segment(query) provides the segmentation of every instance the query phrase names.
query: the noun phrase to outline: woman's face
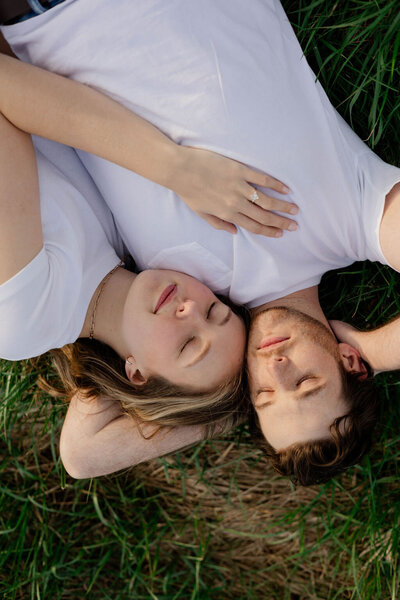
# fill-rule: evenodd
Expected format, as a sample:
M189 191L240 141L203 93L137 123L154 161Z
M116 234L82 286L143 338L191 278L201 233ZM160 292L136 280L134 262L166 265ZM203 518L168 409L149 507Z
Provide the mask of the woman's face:
M246 339L245 327L241 319L216 297L209 288L197 280L183 273L167 270L147 270L139 274L135 279L129 291L123 313L122 334L129 353L128 375L136 384L153 376L160 376L174 384L198 391L213 389L233 378L242 369Z

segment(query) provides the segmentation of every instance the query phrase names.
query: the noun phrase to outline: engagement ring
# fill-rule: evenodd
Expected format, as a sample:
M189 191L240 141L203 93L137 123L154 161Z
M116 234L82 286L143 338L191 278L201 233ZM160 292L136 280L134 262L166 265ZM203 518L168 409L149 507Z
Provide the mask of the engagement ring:
M259 199L259 197L257 191L254 190L254 191L251 196L250 199L251 202L254 203Z

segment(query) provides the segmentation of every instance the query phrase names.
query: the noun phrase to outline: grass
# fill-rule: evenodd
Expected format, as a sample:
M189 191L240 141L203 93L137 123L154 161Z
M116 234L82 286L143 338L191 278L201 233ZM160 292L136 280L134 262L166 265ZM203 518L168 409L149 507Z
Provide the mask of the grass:
M251 440L246 427L222 440L206 442L182 453L141 466L121 474L96 480L75 481L66 476L58 457L57 442L66 406L47 397L34 386L38 374L49 373L45 359L35 365L1 362L0 447L0 596L6 600L90 599L181 600L231 599L312 600L395 600L400 597L398 548L400 531L399 462L400 379L397 374L379 375L384 417L378 429L374 451L360 464L325 486L296 490L290 483L274 474ZM288 1L283 2L314 70L334 104L362 138L386 160L398 165L400 161L399 82L400 10L395 0ZM329 316L348 319L363 327L373 326L400 312L399 277L385 267L371 264L359 264L323 278L322 303Z

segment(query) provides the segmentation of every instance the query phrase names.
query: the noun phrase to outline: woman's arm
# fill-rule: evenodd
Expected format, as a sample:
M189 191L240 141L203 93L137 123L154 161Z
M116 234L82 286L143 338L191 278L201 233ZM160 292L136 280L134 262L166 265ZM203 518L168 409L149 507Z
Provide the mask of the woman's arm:
M294 221L270 212L272 210L295 214L297 210L294 204L271 198L259 191L257 205L249 201L254 189L251 184L269 188L285 194L285 186L273 178L253 170L242 164L206 150L190 148L176 144L155 127L113 100L89 87L0 54L0 99L6 116L14 125L24 131L51 139L97 155L120 165L175 191L194 211L209 222L212 226L234 232L232 222L256 233L275 236L282 228L287 229Z
M198 442L204 439L204 429L198 426L169 429L157 428L147 425L143 427L143 434L147 437L156 430L155 435L148 440L143 437L132 419L123 413L118 402L103 397L87 400L77 392L70 402L62 430L60 442L60 453L65 468L72 477L79 479L105 475L169 453Z
M39 252L43 245L37 169L34 150L30 136L16 128L13 124L8 121L2 112L0 103L0 285L7 281L29 263Z

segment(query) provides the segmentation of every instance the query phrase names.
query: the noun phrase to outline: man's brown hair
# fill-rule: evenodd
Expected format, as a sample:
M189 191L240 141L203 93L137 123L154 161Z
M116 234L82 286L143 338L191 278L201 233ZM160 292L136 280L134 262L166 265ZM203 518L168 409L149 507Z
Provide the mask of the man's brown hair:
M305 486L323 483L327 481L349 467L359 462L371 446L373 431L378 419L380 405L377 390L371 374L365 379L360 381L358 373L348 373L340 363L343 393L350 410L344 415L335 419L330 428L331 438L303 443L295 443L278 452L262 437L261 446L270 460L274 469L282 475L291 477L293 482Z

